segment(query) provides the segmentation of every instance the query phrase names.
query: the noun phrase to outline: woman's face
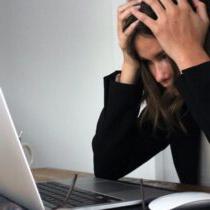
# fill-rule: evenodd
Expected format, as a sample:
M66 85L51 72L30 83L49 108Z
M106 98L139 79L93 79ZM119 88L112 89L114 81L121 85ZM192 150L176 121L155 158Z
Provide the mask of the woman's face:
M148 66L151 73L155 80L165 88L169 88L169 87L173 86L174 71L173 70L170 59L168 57L163 50L160 45L156 38L152 36L145 36L139 35L136 37L135 44L136 50L141 60L147 63L147 67Z

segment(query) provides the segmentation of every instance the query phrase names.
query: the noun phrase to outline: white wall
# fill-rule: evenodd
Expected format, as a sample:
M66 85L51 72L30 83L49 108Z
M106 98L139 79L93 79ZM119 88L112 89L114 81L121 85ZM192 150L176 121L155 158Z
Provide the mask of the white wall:
M1 30L0 43L0 84L3 88L9 107L18 131L23 130L23 141L30 143L34 152L35 160L33 167L54 167L93 172L91 141L94 134L97 120L103 105L103 76L119 68L120 58L120 52L117 44L115 23L116 6L122 2L115 0L100 1L96 0L29 0L0 0L0 26ZM149 178L155 178L154 159L130 175Z
M71 0L1 0L0 3L0 21L1 34L0 42L1 47L0 82L3 87L11 112L18 130L24 129L23 140L30 143L35 154L35 160L34 167L41 167L45 166L52 167L67 168L77 170L92 171L92 158L91 141L95 131L96 122L103 103L103 76L113 70L112 43L112 20L111 1L108 0L104 1L93 0L87 1L79 0L75 1Z
M165 150L158 155L155 160L156 166L156 179L162 181L176 182L178 183L180 182L174 165L171 152L170 146L168 146Z

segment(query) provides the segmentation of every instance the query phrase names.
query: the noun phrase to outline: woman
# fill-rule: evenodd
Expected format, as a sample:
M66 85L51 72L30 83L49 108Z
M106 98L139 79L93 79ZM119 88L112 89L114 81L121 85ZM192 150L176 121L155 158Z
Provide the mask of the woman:
M198 86L193 89L194 78L192 74L199 72L203 72L206 67L210 67L209 57L203 47L209 25L209 21L205 5L198 0L194 0L191 7L186 0L171 1L169 0L132 0L119 7L118 12L118 31L119 43L124 58L121 72L116 72L104 78L105 93L105 98L104 107L102 111L98 122L95 136L92 143L94 155L94 170L97 177L112 179L117 179L125 175L138 167L147 161L152 157L170 145L174 163L181 183L196 184L199 182L199 164L200 128L204 130L209 137L208 130L204 119L198 114L203 106L198 105L204 101L198 103L196 99L198 96L199 90ZM145 99L146 106L138 117L140 106Z

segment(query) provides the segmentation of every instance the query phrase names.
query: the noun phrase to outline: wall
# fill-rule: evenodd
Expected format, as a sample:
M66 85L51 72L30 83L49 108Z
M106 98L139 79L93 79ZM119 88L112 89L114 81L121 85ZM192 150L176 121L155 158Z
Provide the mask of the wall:
M103 76L108 74L115 70L120 68L121 59L116 37L115 17L116 7L124 1L110 0L103 1L93 0L86 1L82 0L75 1L71 0L0 0L0 26L1 30L0 43L0 83L3 88L9 107L18 131L23 130L22 141L30 143L34 152L35 160L33 167L56 167L91 172L93 171L91 141L94 134L97 120L103 105ZM140 176L148 178L155 178L155 163L154 158L130 176Z
M1 15L1 25L3 37L1 36L1 56L0 82L5 94L18 131L23 130L23 141L29 142L34 150L35 160L34 167L41 167L46 166L50 167L69 168L76 170L92 171L92 159L91 140L94 134L96 122L103 103L103 88L102 77L113 69L112 46L111 1L99 1L95 0L85 1L79 0L75 1L63 0L21 0L17 1L13 0L0 1Z

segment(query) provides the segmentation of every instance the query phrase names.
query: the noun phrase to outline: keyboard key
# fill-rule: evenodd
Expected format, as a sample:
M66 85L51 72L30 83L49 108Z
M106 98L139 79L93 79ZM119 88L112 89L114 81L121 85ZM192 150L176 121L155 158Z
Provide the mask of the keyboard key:
M72 193L69 199L64 207L78 207L92 205L96 204L109 203L116 201L120 201L120 199L119 199L101 194L89 191L87 191L77 188L75 188L72 192ZM44 203L49 204L45 206L52 208L63 203L66 198L66 196L70 188L70 186L55 182L47 182L45 183L38 183L37 186L39 190L42 199L43 199Z

